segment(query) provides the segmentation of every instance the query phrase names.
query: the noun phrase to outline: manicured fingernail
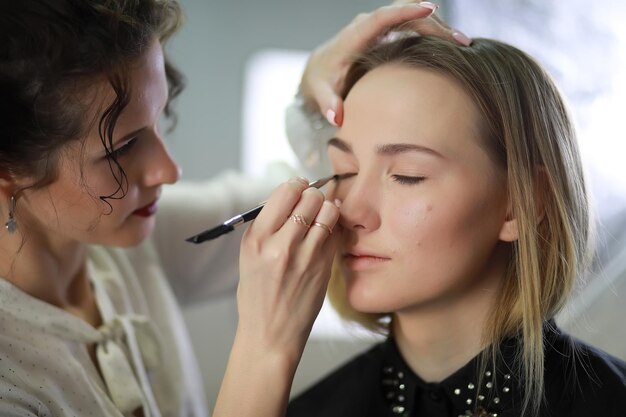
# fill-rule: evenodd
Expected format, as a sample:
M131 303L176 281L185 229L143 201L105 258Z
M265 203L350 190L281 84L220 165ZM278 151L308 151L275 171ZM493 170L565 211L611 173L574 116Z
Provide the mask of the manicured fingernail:
M328 111L326 113L326 117L329 123L333 125L333 126L337 126L336 119L335 121L336 114L334 110L330 109L328 109Z
M430 2L422 2L418 4L417 5L417 6L429 9L433 12L431 14L435 12L438 7L438 5Z
M455 31L452 35L452 36L456 41L465 46L470 46L471 42L471 39L461 32L457 31Z
M342 204L342 201L340 199L336 198L334 200L334 205L335 203L336 207L340 208Z

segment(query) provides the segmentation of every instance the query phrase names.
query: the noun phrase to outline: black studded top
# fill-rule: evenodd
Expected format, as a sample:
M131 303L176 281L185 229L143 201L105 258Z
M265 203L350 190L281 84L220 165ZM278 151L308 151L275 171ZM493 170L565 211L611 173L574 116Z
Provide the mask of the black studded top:
M515 361L518 344L515 338L505 340L501 346L501 354L495 366L480 367L480 355L440 383L426 383L408 367L397 348L393 338L389 338L348 362L292 401L287 412L287 417L415 417L519 417L521 413L524 385L519 375ZM587 417L591 416L614 417L626 417L626 363L574 339L557 329L553 322L545 326L545 399L541 407L540 416L561 417Z

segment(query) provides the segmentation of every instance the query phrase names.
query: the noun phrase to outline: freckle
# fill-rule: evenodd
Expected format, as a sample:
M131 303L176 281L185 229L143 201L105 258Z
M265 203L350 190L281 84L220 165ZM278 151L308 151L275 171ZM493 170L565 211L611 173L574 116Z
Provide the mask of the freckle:
M432 211L432 207L433 209L432 205L428 205L427 208L427 210L428 212Z

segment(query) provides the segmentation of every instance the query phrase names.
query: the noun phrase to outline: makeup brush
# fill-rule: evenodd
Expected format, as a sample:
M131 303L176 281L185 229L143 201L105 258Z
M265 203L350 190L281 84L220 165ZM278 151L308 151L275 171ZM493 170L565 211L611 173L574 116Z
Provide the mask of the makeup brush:
M198 244L207 240L211 240L234 230L235 228L256 218L261 211L265 204L265 201L259 205L243 213L237 215L227 220L222 224L186 239L186 241ZM356 175L355 173L347 173L345 174L338 174L322 178L309 183L309 187L320 188L329 182L333 180L337 181Z

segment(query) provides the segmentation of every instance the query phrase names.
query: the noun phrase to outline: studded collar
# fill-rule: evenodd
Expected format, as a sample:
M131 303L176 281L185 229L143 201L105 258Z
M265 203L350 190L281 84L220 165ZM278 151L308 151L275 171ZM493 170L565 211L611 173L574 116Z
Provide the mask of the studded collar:
M519 414L522 398L522 391L518 373L513 370L517 344L513 338L504 340L501 345L501 354L497 361L495 370L490 362L481 373L479 355L453 374L439 383L428 383L424 381L410 369L400 354L393 338L388 338L382 347L383 359L380 375L380 387L391 416L409 417L415 415L473 417L507 417Z

